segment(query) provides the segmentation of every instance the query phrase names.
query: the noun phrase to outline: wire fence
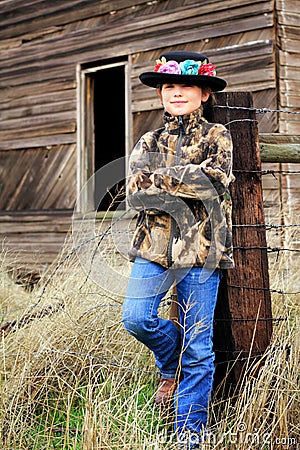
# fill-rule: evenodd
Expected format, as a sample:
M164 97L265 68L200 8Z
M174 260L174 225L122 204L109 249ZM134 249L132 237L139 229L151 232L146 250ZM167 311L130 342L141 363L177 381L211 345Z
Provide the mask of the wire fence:
M78 250L78 247L74 247L69 251L53 269L45 282L37 303L31 307L29 311L20 318L0 324L0 329L4 336L9 331L14 332L34 320L56 312L64 308L64 302L58 302L45 308L39 306L49 284L56 274ZM114 361L105 360L95 355L68 350L54 349L50 351L32 352L33 355L45 355L51 353L74 355L82 357L101 365L116 367L123 370L149 373L158 375L158 372L119 364ZM268 233L274 231L278 235L286 230L298 232L300 223L260 223L254 224L250 223L248 224L234 224L232 228L252 228L263 229ZM289 246L249 246L234 246L234 251L241 251L245 252L253 250L260 250L279 255L283 252L288 252L294 255L300 254L300 249ZM272 294L280 294L283 300L288 296L298 296L300 291L296 289L295 291L255 286L250 286L242 284L228 284L228 288L233 289L260 291L268 291ZM288 321L290 317L287 316L283 317L243 318L215 319L215 323L228 321L245 323L249 322L270 321L275 325ZM214 107L232 110L245 110L252 111L258 114L281 113L299 115L300 111L289 111L277 109L259 108L249 108L233 106L224 106L218 105ZM253 173L263 175L272 175L276 180L276 175L296 175L300 173L300 170L286 170L280 169L276 170L270 169L265 170L236 170L235 173ZM93 241L97 242L96 248L100 248L99 247L104 238L124 233L123 231L116 232L111 229L110 224L107 229L82 243L82 246L90 244ZM102 304L98 308L122 308L122 304L117 302L112 303ZM24 356L22 353L0 355L1 358L18 358ZM248 360L253 356L245 356L241 355L236 357L239 361ZM172 302L172 297L165 297L164 302L167 306ZM253 119L240 119L248 121ZM258 354L252 357L257 358ZM127 230L126 233L132 233ZM231 361L235 363L236 359ZM222 350L215 350L222 352Z

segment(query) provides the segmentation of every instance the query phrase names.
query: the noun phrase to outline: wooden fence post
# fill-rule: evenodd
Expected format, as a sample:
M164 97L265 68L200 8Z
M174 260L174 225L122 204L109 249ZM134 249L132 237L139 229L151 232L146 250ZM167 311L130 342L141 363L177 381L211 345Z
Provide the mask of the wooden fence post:
M214 343L216 358L215 389L226 378L226 388L235 389L244 371L245 365L254 360L264 353L270 342L272 331L271 298L269 288L269 281L266 236L264 221L263 197L261 179L261 165L259 148L257 122L254 111L246 109L217 108L226 105L245 108L252 108L252 94L247 92L226 92L216 94L217 104L213 113L213 121L224 124L231 131L234 147L233 168L236 179L230 188L233 202L233 237L235 268L227 271L221 283L215 315Z

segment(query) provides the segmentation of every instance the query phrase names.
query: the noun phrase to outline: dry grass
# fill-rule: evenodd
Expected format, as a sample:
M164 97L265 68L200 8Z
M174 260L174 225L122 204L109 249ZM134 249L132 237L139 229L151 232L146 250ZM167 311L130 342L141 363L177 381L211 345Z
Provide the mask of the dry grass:
M124 332L120 322L122 298L109 295L87 278L76 257L67 245L53 271L30 293L13 283L2 269L0 277L0 311L3 321L19 318L26 312L42 310L50 305L57 305L56 312L31 319L25 324L17 324L7 336L2 336L1 355L1 383L0 430L1 448L6 450L67 449L97 450L104 449L153 449L157 450L177 448L172 437L172 415L153 408L153 397L158 377L152 354ZM213 401L210 413L215 435L208 438L206 449L300 449L299 379L299 326L297 322L299 307L297 296L292 294L273 294L273 316L287 318L275 325L273 341L267 352L259 377L252 376L256 368L249 368L244 378L244 387L234 404L229 400ZM270 257L271 288L291 292L295 291L298 281L297 267L291 259L287 268L286 254Z

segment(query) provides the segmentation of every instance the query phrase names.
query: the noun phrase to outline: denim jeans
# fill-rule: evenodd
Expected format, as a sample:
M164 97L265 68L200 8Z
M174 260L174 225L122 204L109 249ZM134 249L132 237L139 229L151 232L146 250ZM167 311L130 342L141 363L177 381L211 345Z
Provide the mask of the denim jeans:
M123 308L123 321L125 329L138 340L144 344L153 351L158 368L163 378L175 378L180 381L174 397L175 417L174 427L177 434L186 433L201 433L207 422L208 404L212 388L214 369L214 354L212 346L213 318L221 272L218 268L213 271L196 267L185 269L179 269L167 270L158 264L140 258L136 258L128 285ZM159 317L158 310L161 301L174 282L176 283L181 325L179 330L171 320Z

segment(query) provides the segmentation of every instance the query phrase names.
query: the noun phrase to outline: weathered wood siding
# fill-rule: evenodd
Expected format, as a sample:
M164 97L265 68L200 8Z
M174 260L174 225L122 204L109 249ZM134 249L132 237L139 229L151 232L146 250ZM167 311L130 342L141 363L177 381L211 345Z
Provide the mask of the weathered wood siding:
M0 210L12 211L21 210L36 210L61 209L72 208L74 203L74 189L76 182L75 145L60 145L54 146L49 149L47 147L24 149L13 149L9 151L0 152L0 178L2 182L0 201Z
M51 264L55 262L60 250L63 246L70 229L71 217L69 211L42 211L33 212L19 211L14 213L4 212L0 212L0 218L1 240L3 263L7 269L11 272L14 278L24 280L25 284L38 280Z
M278 83L279 108L290 111L300 111L300 23L299 19L300 15L300 2L297 0L276 0L277 31L278 57L277 75ZM281 133L300 134L300 126L299 115L284 114L280 112L279 117L279 130Z
M2 1L0 17L1 60L0 77L2 115L0 137L2 150L48 146L76 143L76 68L77 64L132 54L133 62L133 112L156 107L148 102L154 92L136 84L136 76L139 71L150 67L162 49L189 48L205 52L216 62L220 74L228 79L230 90L251 90L256 92L257 106L275 106L275 74L273 1L243 0L238 3L234 0L221 1L209 0L203 2L176 0L148 2L144 0L102 1L94 0L84 1L48 2L44 0ZM275 131L277 125L268 119L267 131Z

